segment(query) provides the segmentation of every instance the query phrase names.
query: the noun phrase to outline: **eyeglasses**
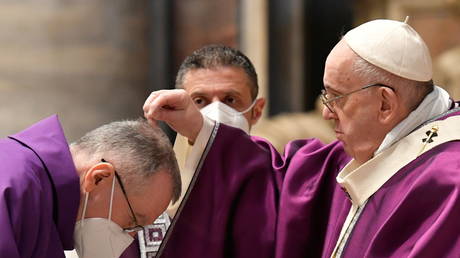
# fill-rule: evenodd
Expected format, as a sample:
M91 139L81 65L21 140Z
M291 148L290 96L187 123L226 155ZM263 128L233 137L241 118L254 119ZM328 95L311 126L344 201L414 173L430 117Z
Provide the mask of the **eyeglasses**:
M143 230L143 226L139 225L136 217L128 198L124 187L120 177L118 173L115 170L114 172L115 176L119 184L125 198L128 204L129 209L133 218L135 225L136 226L125 228L122 230L127 233L135 232ZM102 162L107 162L105 159L101 159Z
M384 87L389 88L394 91L394 88L391 87L380 83L374 83L376 84L372 84L364 86L358 89L345 94L329 98L327 93L325 89L324 88L321 92L321 100L324 105L328 108L331 113L335 113L334 109L333 102L338 100L344 97L348 96L352 94L368 88L377 86L380 87Z

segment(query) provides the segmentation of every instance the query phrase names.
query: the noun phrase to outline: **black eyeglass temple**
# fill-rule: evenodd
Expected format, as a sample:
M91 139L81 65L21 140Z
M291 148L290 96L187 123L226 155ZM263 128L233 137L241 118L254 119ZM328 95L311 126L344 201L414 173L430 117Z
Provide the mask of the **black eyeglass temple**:
M125 199L126 199L130 210L134 218L134 222L137 224L138 224L137 219L135 215L131 205L128 199L125 189L123 185L120 177L116 171L115 170L115 175L117 179L121 189L125 197Z
M116 171L115 169L114 173L117 180L119 184L125 198L128 204L128 206L130 210L132 215L133 215L134 221L137 225L138 224L137 219L128 198L123 184L120 177ZM101 159L102 162L108 162L104 159Z

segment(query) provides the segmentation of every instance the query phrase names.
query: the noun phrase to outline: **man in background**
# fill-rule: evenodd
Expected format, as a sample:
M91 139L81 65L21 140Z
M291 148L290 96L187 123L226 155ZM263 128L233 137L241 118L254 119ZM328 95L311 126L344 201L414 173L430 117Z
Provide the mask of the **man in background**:
M258 97L259 88L257 74L253 65L247 56L238 50L227 46L219 45L206 45L186 57L180 67L176 77L175 88L183 89L189 94L197 108L201 110L202 114L214 120L240 129L249 134L252 127L261 118L266 99ZM166 213L160 216L153 225L146 226L143 232L138 233L142 256L155 255L171 223L170 218L174 217L190 185L196 170L197 160L201 157L201 153L192 151L191 146L186 138L178 134L175 141L174 149L181 172L182 188L182 193L178 201L169 206Z
M183 61L179 69L176 79L176 88L183 88L191 97L196 106L206 115L208 114L215 120L223 119L221 122L238 127L248 133L253 125L260 119L265 103L265 98L258 98L259 89L257 74L254 67L249 58L238 50L233 48L221 45L207 45L195 51ZM247 124L232 124L232 120L226 120L215 112L219 109L213 107L218 103L223 104L228 107L240 113L246 118Z
M256 124L261 117L265 104L265 99L258 96L259 90L257 73L249 58L237 49L221 45L208 45L196 50L183 61L177 74L175 86L178 89L183 89L189 94L195 105L200 110L202 114L216 121L241 129L249 134L252 126ZM196 169L192 164L197 164L196 160L200 158L201 153L190 152L190 146L187 139L178 134L174 146L174 150L181 168L182 188L182 194L180 200L168 208L167 212L170 217L174 216L189 186Z

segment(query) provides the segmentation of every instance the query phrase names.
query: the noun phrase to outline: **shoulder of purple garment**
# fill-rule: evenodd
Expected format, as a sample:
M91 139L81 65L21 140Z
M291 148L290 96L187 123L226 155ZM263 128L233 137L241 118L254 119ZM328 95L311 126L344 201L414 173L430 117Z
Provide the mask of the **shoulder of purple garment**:
M40 159L50 178L56 193L57 204L54 217L63 247L67 250L73 249L73 231L80 198L79 179L69 148L67 141L57 115L53 115L34 124L28 128L16 134L8 136L13 139L21 143L33 151Z
M63 145L68 146L67 140L65 138L63 130L57 115L52 115L42 120L15 134L9 136L9 137L18 141L29 147L34 150L36 145L50 145L52 144L61 146Z

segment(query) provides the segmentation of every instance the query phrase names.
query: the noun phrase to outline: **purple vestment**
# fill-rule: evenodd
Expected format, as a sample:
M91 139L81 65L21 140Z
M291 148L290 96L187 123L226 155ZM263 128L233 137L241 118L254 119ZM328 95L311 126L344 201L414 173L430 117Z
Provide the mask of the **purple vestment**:
M278 154L270 144L263 139L248 136L240 130L220 124L217 134L197 175L195 184L175 221L161 256L163 258L188 257L272 257L281 258L304 257L330 257L350 208L351 203L336 181L337 174L350 160L339 141L325 145L316 140L306 140L294 141L287 145L283 155ZM460 141L452 141L440 145L426 152L401 169L374 194L370 197L345 246L342 257L460 257ZM452 115L460 115L458 111Z
M73 233L79 202L79 181L63 131L56 116L52 116L35 124L22 132L0 140L0 190L1 194L0 205L0 251L1 257L13 258L18 257L64 257L63 249L73 249Z
M25 257L40 257L47 258L64 257L64 250L70 250L74 248L73 235L80 200L79 179L62 129L57 116L52 116L35 124L29 128L19 133L0 140L0 257L10 258ZM136 240L126 251L121 257L140 257Z

